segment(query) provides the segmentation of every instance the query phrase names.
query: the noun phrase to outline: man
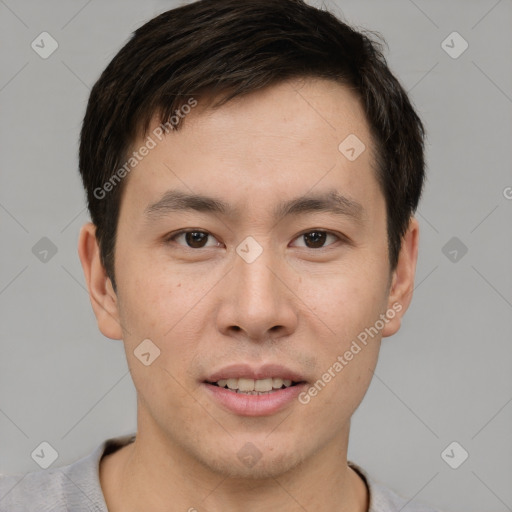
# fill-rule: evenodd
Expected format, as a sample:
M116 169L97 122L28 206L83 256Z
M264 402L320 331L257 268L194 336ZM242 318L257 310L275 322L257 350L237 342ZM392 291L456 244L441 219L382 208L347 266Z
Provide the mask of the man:
M419 226L414 216L424 181L423 126L399 83L390 72L377 44L327 13L297 0L203 0L164 13L140 27L107 67L91 92L81 134L80 168L92 220L80 231L79 254L99 328L106 337L123 341L138 400L137 434L104 441L91 455L67 467L30 474L17 483L9 476L0 485L0 510L141 511L364 511L433 510L410 502L382 486L347 457L350 419L367 390L378 358L381 338L395 334L411 300L418 249Z

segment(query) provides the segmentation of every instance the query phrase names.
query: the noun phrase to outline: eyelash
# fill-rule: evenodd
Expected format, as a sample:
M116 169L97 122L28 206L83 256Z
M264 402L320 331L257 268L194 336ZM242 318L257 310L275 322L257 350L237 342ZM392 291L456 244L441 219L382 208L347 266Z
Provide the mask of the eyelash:
M348 239L342 235L331 231L319 229L310 229L303 232L297 236L294 240L295 240L308 234L315 233L320 233L336 237L339 241L344 242L348 242ZM175 242L176 238L184 234L191 233L200 233L213 236L212 234L206 231L201 230L197 229L189 229L185 230L181 230L170 235L165 238L165 242L168 243ZM314 248L302 247L308 249L317 250L324 249L334 244L328 244L330 245L323 246L319 248ZM208 247L195 248L185 245L186 248L195 251L202 249L207 249Z

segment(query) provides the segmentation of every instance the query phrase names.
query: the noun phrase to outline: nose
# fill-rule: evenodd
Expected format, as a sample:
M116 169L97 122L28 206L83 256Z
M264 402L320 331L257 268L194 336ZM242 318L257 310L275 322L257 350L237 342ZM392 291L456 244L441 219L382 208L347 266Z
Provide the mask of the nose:
M270 249L264 249L257 259L251 262L245 260L236 253L233 268L228 274L223 284L222 302L219 308L217 320L219 330L225 335L240 339L244 337L257 342L289 336L296 330L298 322L298 308L297 298L293 291L293 280L297 280L296 274L277 256L273 256Z

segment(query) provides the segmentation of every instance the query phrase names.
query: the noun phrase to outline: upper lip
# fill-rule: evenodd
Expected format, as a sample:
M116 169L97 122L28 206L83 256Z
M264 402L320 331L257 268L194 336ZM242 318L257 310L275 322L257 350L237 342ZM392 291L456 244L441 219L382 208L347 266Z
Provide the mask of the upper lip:
M221 379L240 378L245 378L259 380L269 378L275 378L288 379L297 382L301 382L305 380L303 376L297 372L278 364L267 364L259 366L256 366L248 364L235 364L226 366L213 373L208 377L205 380L209 382L216 382Z

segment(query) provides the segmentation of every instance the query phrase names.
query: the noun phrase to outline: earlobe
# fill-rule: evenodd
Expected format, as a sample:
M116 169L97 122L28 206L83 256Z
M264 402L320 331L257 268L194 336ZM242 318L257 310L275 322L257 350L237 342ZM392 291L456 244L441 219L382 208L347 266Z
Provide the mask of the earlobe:
M84 274L93 310L96 317L99 329L105 336L111 339L122 339L123 335L119 319L117 296L113 289L112 284L101 262L100 251L98 243L95 235L96 231L96 226L89 222L82 227L80 232L78 246L78 251Z
M382 336L385 337L395 334L399 329L401 324L401 320L408 308L412 299L419 243L419 226L416 218L411 217L408 229L403 238L397 266L393 273L388 300L388 311L387 316L389 319L382 331Z

